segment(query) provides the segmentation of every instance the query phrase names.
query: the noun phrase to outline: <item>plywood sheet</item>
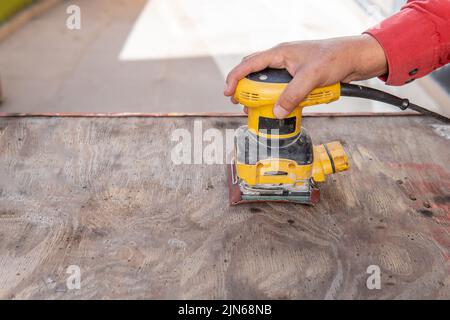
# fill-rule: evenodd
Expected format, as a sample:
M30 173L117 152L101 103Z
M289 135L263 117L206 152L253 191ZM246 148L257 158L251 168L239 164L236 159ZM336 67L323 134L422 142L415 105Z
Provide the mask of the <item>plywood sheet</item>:
M351 156L350 171L334 176L323 185L321 202L315 207L290 204L268 204L229 206L224 165L174 165L169 157L174 144L170 139L174 128L184 128L192 132L195 121L202 120L203 130L214 127L222 130L236 128L245 119L215 118L148 119L144 118L101 119L39 118L0 118L0 298L54 298L63 299L86 298L285 298L292 299L315 298L450 298L449 256L450 236L450 174L448 167L450 156L450 142L445 136L445 126L425 117L309 118L304 121L315 143L340 139ZM69 290L66 285L67 269L72 264L81 268L81 290ZM367 269L372 264L381 268L381 290L369 290L366 285Z

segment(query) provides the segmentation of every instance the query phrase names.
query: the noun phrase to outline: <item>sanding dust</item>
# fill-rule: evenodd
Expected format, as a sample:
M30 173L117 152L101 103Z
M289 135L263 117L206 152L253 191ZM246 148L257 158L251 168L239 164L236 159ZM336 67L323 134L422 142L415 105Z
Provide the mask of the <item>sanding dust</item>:
M438 124L435 124L431 125L435 133L436 133L440 136L446 138L444 139L450 140L450 125Z

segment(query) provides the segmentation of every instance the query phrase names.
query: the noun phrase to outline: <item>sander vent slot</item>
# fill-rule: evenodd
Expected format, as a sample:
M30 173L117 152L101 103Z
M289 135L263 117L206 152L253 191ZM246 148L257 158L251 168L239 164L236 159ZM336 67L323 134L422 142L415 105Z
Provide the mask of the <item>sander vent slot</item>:
M282 171L273 171L269 172L266 172L262 175L267 176L287 176L288 174L288 172Z
M310 93L306 99L304 100L307 101L319 99L321 99L333 96L333 93L330 91L326 91L322 92Z
M259 94L255 93L247 92L241 92L240 95L241 98L244 99L254 101L258 101L259 99Z

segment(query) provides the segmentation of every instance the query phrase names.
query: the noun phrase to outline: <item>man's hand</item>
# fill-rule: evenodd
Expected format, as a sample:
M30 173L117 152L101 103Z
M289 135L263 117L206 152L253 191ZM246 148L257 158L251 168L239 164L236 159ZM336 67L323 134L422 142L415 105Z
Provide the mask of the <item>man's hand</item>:
M224 94L231 97L231 101L236 104L237 102L233 97L238 81L253 72L259 71L268 67L277 68L285 68L294 77L280 97L274 108L274 115L280 119L285 118L313 89L334 84L340 82L348 82L356 80L363 80L386 74L388 70L387 62L383 49L377 41L369 35L364 34L359 36L338 38L325 40L284 43L268 50L256 53L246 57L228 74Z

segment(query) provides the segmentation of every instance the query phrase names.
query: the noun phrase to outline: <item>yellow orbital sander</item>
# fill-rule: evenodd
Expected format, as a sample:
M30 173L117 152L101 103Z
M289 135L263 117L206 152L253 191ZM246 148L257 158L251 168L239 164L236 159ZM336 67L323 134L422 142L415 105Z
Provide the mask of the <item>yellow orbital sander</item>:
M268 69L250 74L239 82L234 96L237 101L248 108L248 125L238 128L235 134L233 152L228 170L229 196L231 205L247 202L273 201L278 202L291 202L315 205L319 200L320 193L317 185L326 180L326 176L348 170L349 160L341 143L337 141L314 146L307 132L301 125L303 107L333 102L344 96L358 97L387 103L399 107L403 110L408 108L438 117L443 118L408 101L378 90L358 85L339 83L330 86L315 89L285 119L279 120L273 115L273 108L278 98L293 77L284 69Z

